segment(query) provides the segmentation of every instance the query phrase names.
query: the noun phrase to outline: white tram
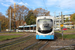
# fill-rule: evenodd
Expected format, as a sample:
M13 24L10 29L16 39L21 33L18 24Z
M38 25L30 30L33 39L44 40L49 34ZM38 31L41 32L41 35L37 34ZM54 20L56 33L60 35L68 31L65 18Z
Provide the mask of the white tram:
M54 17L50 16L39 16L38 18L37 16L36 23L36 39L52 39L53 41L54 37Z
M19 26L17 30L15 31L18 32L36 32L36 24L34 25L29 25L23 26Z

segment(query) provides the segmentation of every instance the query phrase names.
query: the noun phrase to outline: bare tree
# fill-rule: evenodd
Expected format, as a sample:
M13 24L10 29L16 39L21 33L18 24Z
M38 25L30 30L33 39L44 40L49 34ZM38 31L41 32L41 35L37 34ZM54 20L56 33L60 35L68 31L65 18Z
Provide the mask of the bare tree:
M37 16L50 16L50 12L47 10L40 8L38 8L34 10L34 14Z

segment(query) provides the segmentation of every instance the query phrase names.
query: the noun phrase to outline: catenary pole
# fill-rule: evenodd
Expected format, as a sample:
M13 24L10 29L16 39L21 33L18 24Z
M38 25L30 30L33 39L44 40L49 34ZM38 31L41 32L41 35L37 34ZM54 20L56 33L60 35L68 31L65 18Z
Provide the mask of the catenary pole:
M61 22L62 24L61 25L65 24L64 23L64 19L61 11ZM61 27L62 31L62 41L63 39L63 26Z
M11 6L9 9L10 10L9 13L10 11L9 16L9 31L11 31Z

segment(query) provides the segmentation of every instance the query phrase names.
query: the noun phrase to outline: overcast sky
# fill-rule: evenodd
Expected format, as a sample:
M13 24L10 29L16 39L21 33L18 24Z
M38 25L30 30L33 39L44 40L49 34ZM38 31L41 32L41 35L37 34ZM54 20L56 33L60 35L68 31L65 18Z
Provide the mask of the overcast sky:
M75 0L0 0L0 12L2 12L4 16L5 14L6 16L6 11L10 5L13 5L15 3L20 5L24 5L29 8L31 9L42 8L47 10L50 11L50 15L54 16L54 12L56 12L56 15L59 15L60 11L61 13L61 10L64 15L68 14L72 14L75 13Z

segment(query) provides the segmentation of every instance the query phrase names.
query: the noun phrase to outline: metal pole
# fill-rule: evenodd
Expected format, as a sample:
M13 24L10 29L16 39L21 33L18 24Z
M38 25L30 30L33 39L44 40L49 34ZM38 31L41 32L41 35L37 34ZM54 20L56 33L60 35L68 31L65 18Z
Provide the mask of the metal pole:
M24 31L24 24L23 26L23 33Z
M54 17L55 21L55 30L56 28L56 12L54 12L54 15L55 19Z
M59 14L59 29L60 27L60 12Z
M10 10L10 32L11 30L11 8Z
M15 30L16 26L16 23L15 20L16 22L15 18L16 14L15 16L16 4L15 2L14 5L14 31L17 31Z
M0 33L1 31L1 20L0 22Z
M9 32L10 30L10 15L9 17Z
M63 16L61 11L61 20L63 26ZM63 27L61 28L62 30L62 41L63 39Z

